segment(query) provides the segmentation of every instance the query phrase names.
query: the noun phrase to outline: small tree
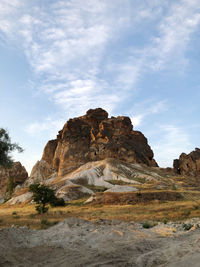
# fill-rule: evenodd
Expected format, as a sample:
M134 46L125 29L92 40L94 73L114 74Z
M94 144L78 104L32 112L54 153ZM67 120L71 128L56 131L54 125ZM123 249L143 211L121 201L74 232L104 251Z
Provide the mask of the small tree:
M0 129L0 166L6 167L7 168L12 167L13 160L12 159L10 155L11 152L15 150L18 150L18 152L23 152L23 150L19 145L15 143L11 143L11 140L9 136L7 131L5 129L1 128Z
M36 202L38 204L35 208L39 214L44 213L45 213L48 211L48 207L45 205L49 204L52 206L64 206L65 204L64 199L56 197L53 190L46 186L41 184L33 184L29 186L29 191L33 193L33 198L35 203Z

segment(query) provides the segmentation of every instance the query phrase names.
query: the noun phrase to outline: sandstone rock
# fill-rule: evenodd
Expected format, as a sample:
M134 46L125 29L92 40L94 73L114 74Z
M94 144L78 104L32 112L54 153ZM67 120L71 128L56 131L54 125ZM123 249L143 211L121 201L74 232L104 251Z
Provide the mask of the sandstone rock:
M50 178L53 177L55 178L57 175L57 173L55 169L51 167L49 163L45 160L39 160L41 161L37 161L37 162L34 166L32 170L29 178L26 182L26 185L29 185L33 183L39 183L45 181L45 180Z
M34 195L30 192L27 192L18 196L15 196L8 201L7 203L9 203L11 205L22 203L29 202L32 200L32 195Z
M28 178L28 174L26 170L21 164L20 162L14 162L12 168L8 168L0 167L0 192L1 198L7 197L6 196L6 195L11 178L12 179L14 187L21 184Z
M69 120L58 134L57 139L49 141L45 147L43 154L42 159L49 163L51 167L57 170L59 175L63 175L72 171L82 165L88 162L102 160L108 158L113 158L132 163L142 163L151 166L157 166L157 164L153 158L153 152L147 142L147 140L141 132L133 130L133 127L129 118L124 116L114 117L108 118L108 113L104 110L100 108L95 109L91 109L83 116Z
M200 176L200 149L198 148L195 149L195 150L188 154L182 153L179 158L174 160L174 164L173 164L175 172L182 175L199 176Z

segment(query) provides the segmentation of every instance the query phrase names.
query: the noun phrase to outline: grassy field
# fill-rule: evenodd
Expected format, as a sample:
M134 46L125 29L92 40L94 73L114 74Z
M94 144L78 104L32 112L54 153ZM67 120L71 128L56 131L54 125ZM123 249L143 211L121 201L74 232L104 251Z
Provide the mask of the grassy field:
M107 219L109 220L113 219L125 221L145 221L149 220L158 221L177 221L195 217L200 217L200 201L199 194L196 195L195 199L189 196L194 194L190 192L186 194L186 198L178 201L164 201L154 200L147 203L139 203L132 205L95 204L97 205L89 204L84 204L85 199L70 202L65 207L49 208L48 214L38 215L35 210L35 204L27 205L16 205L10 206L7 204L0 205L0 228L5 227L9 227L13 225L23 226L27 226L33 229L44 229L65 219L71 217L76 217L94 221L100 219Z

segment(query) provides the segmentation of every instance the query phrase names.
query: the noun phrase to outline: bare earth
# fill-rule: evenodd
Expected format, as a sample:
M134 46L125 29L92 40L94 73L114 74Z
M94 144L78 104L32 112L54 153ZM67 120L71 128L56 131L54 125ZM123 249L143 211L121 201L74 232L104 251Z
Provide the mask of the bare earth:
M74 219L70 218L57 225L46 230L31 230L25 227L18 228L16 227L0 229L0 266L76 266L146 266L186 266L184 267L193 266L200 266L200 231L198 227L195 227L200 221L199 219L193 219L194 228L189 231L184 230L182 224L174 223L160 224L150 229L144 229L141 224L132 222L109 221L101 220L94 222L85 221L80 219Z

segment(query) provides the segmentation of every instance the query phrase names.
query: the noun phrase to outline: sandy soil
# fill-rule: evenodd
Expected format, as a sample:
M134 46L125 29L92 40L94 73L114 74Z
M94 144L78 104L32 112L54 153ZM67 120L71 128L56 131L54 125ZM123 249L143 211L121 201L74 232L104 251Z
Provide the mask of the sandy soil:
M173 266L186 267L191 266L193 267L200 266L200 230L197 225L200 224L200 219L194 219L189 221L195 226L189 231L183 230L183 223L175 223L161 224L149 229L144 229L141 223L98 220L94 223L78 219L68 219L63 222L46 230L31 230L25 227L21 228L13 227L12 228L0 229L0 266L61 266L136 266L140 267L157 266Z

